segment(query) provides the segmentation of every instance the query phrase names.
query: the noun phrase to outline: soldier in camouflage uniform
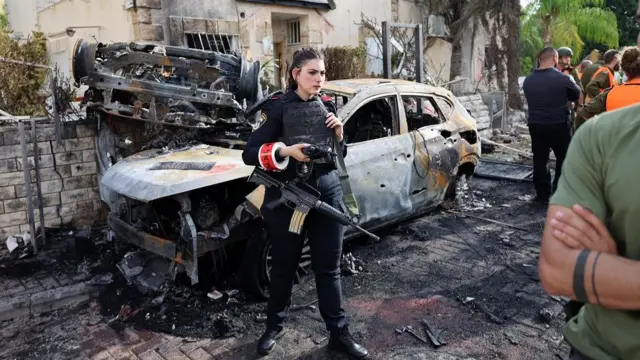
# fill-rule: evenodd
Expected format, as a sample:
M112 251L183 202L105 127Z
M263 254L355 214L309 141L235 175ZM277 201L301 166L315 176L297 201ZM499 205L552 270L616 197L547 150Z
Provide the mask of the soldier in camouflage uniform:
M621 62L621 67L627 77L627 81L623 84L613 88L609 88L605 90L590 101L578 112L577 127L581 125L587 120L606 111L611 111L623 107L635 104L640 102L640 49L637 47L630 47L624 51Z
M561 47L557 49L558 56L558 60L557 69L567 75L572 77L576 84L581 85L580 76L577 68L571 66L571 61L573 57L573 52L571 48L565 47ZM576 110L582 106L583 97L581 96L577 102L572 102L569 106L571 119L570 119L572 126L575 131L576 115Z
M618 50L612 50L614 49L606 51L602 59L604 65L597 69L584 89L586 94L585 103L596 97L606 89L617 85L614 73L620 70L620 54Z

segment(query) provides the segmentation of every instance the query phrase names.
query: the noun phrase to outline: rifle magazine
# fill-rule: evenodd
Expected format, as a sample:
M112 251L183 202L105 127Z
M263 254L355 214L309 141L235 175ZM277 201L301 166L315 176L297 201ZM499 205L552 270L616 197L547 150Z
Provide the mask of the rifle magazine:
M292 233L298 234L298 235L302 233L302 230L304 225L304 221L306 220L307 215L308 214L298 210L294 210L290 223L289 231Z

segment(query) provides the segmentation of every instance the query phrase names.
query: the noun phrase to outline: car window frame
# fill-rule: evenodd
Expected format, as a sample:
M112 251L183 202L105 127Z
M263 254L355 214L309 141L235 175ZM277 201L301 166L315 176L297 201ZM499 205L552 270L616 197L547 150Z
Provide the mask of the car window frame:
M424 127L432 126L443 125L450 122L452 113L453 115L454 105L444 97L440 96L436 94L428 94L417 92L403 91L399 93L399 97L400 101L403 101L403 97L408 96L428 98L432 98L434 100L429 102L434 106L439 115L445 120L437 124L425 126ZM440 98L448 104L450 105L450 110L448 114L445 114L442 110L440 106L435 99ZM402 112L404 111L406 119L406 111L403 106Z
M347 118L343 119L344 127L352 117L364 106L371 102L384 98L394 98L395 108L392 105L392 134L383 138L373 139L355 143L346 143L350 146L353 146L396 136L402 135L401 128L401 124L400 103L401 99L396 92L391 92L387 93L377 94L360 100L356 106L350 110ZM349 102L356 100L357 95L350 98Z

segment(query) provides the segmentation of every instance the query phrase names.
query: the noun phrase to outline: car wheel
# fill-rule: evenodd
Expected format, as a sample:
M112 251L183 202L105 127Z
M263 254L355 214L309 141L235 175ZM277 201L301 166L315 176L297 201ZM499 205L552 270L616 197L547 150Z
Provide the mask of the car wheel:
M448 185L445 195L444 200L449 201L455 200L457 193L457 188L460 178L464 177L468 181L474 173L475 165L468 163L463 163L458 170L457 175L453 176Z
M449 183L446 191L445 194L444 200L447 201L451 201L455 200L456 195L456 190L459 177L465 175L454 175Z
M269 298L268 291L269 285L271 281L272 257L271 252L271 239L266 230L258 232L253 238L248 241L240 273L240 278L241 284L245 292L251 297L264 300ZM311 252L306 236L303 248L300 262L296 272L295 283L299 284L304 277L310 272L311 264Z

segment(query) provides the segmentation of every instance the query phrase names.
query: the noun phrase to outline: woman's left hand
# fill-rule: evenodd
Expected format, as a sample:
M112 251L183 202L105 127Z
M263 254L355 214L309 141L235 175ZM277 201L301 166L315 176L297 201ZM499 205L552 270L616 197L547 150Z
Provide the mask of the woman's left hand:
M334 129L337 138L340 143L343 139L343 124L341 120L332 113L328 113L325 122L328 128L330 128Z

